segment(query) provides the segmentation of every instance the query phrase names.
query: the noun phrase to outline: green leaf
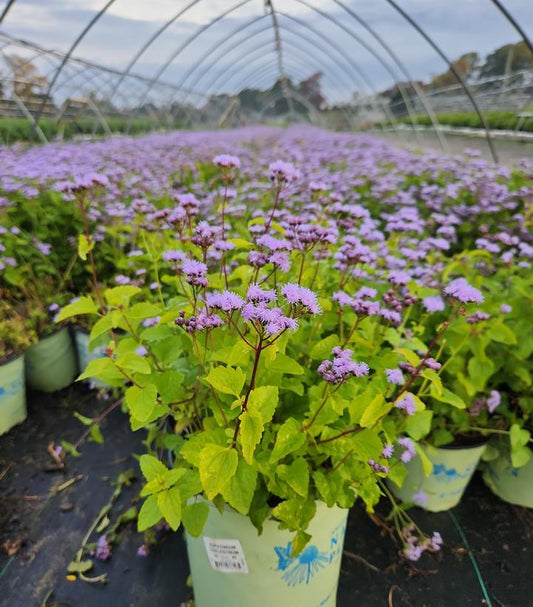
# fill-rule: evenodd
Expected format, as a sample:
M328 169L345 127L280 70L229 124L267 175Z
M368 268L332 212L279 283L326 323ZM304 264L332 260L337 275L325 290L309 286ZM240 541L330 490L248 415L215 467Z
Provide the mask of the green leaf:
M213 444L210 444L202 449L199 458L199 465L200 479L208 499L211 500L219 493L220 493L235 473L238 465L238 458L237 451L233 448L221 446Z
M309 468L304 458L298 457L289 465L281 465L277 467L276 474L292 488L298 494L305 498L307 497L309 486Z
M459 409L465 409L466 405L462 398L456 394L447 389L443 387L441 394L438 394L436 389L433 384L430 389L431 395L435 400L449 404Z
M134 319L140 319L153 318L161 315L162 311L160 307L148 302L135 303L129 310L128 313L128 317Z
M492 322L489 326L486 334L491 340L509 345L517 344L517 339L515 333L507 326L501 322Z
M68 573L85 573L92 569L93 565L93 561L89 559L81 561L74 561L70 562L67 568Z
M182 518L183 525L189 534L194 537L198 537L201 535L209 514L209 506L206 502L198 501L188 505L183 509Z
M419 440L428 434L431 429L431 423L433 415L433 411L429 410L424 410L422 411L418 411L413 415L408 417L406 423L406 431L409 436L415 440Z
M283 523L283 527L294 530L306 528L316 513L316 503L313 501L303 501L300 499L290 499L282 502L272 510L272 515Z
M184 378L183 374L174 370L165 370L165 371L154 376L152 376L155 382L162 401L167 404L171 402L179 401L184 398L184 389L182 386Z
M132 416L141 422L148 420L157 403L157 387L153 384L150 383L142 387L132 386L127 389L125 393L125 400Z
M419 443L415 443L415 448L422 465L423 473L427 476L431 475L433 471L433 465L432 463Z
M360 420L360 425L364 428L373 426L383 417L389 412L392 407L392 404L386 402L382 394L377 394L366 408Z
M94 301L89 296L82 296L76 301L62 308L56 318L55 322L59 323L68 318L75 316L87 314L98 314L98 308Z
M94 341L98 337L103 334L109 332L113 327L114 329L112 314L107 314L98 320L94 325L90 333L90 342Z
M145 374L150 374L151 370L151 366L147 359L133 354L121 356L116 359L115 363L117 367L126 371L131 372Z
M156 495L150 495L145 501L139 512L137 525L138 531L142 532L148 528L158 523L162 517L158 502Z
M268 370L271 371L286 374L296 375L300 375L304 373L303 367L292 358L282 353L278 353L276 357L272 363L267 366Z
M421 360L419 356L413 351L406 348L396 348L396 351L402 355L412 366L416 367L420 364Z
M276 441L270 457L270 462L273 463L278 461L290 453L294 452L301 448L306 443L306 436L302 429L302 424L292 417L287 419L279 429L276 437Z
M150 481L157 477L157 475L161 475L165 474L168 470L166 466L157 458L153 456L148 454L144 454L139 458L139 462L142 473L146 480Z
M179 488L175 486L169 489L164 490L157 494L157 503L160 511L172 530L176 531L181 523L181 498Z
M247 409L258 414L264 424L270 422L273 416L279 400L279 389L275 386L262 386L251 391L248 400Z
M78 239L78 254L80 258L84 261L86 261L88 253L93 250L95 245L95 241L91 239L90 243L87 238L84 234L79 234Z
M98 444L102 444L104 443L104 439L100 429L98 425L96 425L91 428L90 433L90 439Z
M292 542L292 549L291 558L293 558L300 554L305 547L311 539L311 535L300 529L297 532Z
M314 360L321 360L329 358L331 355L333 348L340 345L339 339L337 335L331 335L316 343L311 350L309 354L310 358Z
M238 397L240 396L246 377L244 373L240 368L234 369L230 367L219 366L210 369L209 373L206 378L209 383L217 390L225 394L229 394Z
M241 422L240 431L240 439L242 446L244 459L251 465L253 462L253 457L256 445L260 442L264 428L263 422L261 416L256 412L252 410L245 410L240 417Z
M440 396L442 393L443 388L442 381L440 377L434 370L430 369L425 369L421 374L425 379L429 380L434 388L435 393Z
M114 382L116 383L119 379L124 380L124 378L116 368L112 359L105 357L101 357L96 359L90 360L84 372L78 377L76 381L80 381L87 378L97 378L109 383Z
M254 467L241 458L239 460L236 472L231 478L227 485L223 488L221 493L223 497L229 504L233 508L243 515L247 515L249 511L255 491L257 482L257 472Z
M142 291L139 287L131 285L120 285L106 290L104 294L106 299L110 306L117 306L121 305L127 307L131 298Z
M476 357L472 357L468 362L467 369L468 367L469 376L475 386L477 391L483 391L486 387L488 380L494 372L495 368L490 359L480 359Z

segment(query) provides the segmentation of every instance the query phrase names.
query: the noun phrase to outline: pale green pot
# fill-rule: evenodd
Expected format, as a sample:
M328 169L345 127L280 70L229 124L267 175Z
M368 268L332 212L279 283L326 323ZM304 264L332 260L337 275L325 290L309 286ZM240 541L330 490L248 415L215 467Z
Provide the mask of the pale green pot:
M53 392L69 386L74 380L77 374L77 360L69 329L65 327L57 332L41 339L27 350L25 358L26 366L26 380L29 387L45 392Z
M533 508L533 457L523 466L519 468L514 468L508 454L502 454L497 458L487 463L483 473L483 480L490 489L494 493L503 500L512 504Z
M25 420L27 415L26 406L26 400L24 376L24 355L18 357L0 365L0 435L5 433L13 427Z
M83 373L87 367L90 361L98 359L106 356L105 352L107 348L106 342L89 349L89 335L86 331L79 329L74 329L74 340L80 374ZM109 384L96 379L85 380L86 381L90 381L95 387L102 388L108 388Z
M330 508L318 501L316 514L307 531L313 536L309 543L297 557L291 558L293 533L278 529L278 523L272 520L265 521L263 532L260 536L248 518L230 509L226 509L222 514L210 503L210 512L202 536L195 538L186 533L188 552L196 607L335 607L338 582L348 511L337 507Z
M460 447L438 448L428 445L420 446L433 465L432 473L427 477L424 473L420 457L416 457L406 464L407 475L401 488L391 482L389 485L395 496L405 503L416 503L426 510L434 512L444 511L452 508L458 504L473 474L486 447L486 444L467 447ZM424 501L420 502L416 497L421 491L425 496Z

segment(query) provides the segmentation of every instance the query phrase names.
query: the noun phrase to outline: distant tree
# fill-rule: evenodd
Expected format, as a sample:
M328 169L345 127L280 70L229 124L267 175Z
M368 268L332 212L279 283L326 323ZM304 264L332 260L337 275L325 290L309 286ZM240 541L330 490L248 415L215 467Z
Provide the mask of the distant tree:
M512 72L533 69L533 56L524 41L514 44L507 44L497 49L488 55L484 63L480 68L479 77L483 79L496 77L505 75L508 72Z
M49 83L47 78L39 74L37 69L31 61L16 55L7 55L5 59L11 71L11 75L13 90L16 95L22 99L26 100L41 97L46 89Z
M323 76L323 72L315 72L308 78L300 82L298 88L298 92L309 101L312 105L318 109L322 109L326 105L326 100L322 93L321 80Z
M458 59L452 62L453 67L463 80L468 80L479 61L479 54L476 52L471 52L464 54ZM452 70L453 69L449 69L444 72L432 78L428 86L432 89L441 88L458 84L458 80Z

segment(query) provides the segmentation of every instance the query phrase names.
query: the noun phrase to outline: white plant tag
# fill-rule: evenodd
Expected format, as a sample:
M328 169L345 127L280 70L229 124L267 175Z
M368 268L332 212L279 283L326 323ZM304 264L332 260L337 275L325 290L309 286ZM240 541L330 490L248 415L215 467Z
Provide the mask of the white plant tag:
M211 566L214 570L226 573L248 573L248 569L244 553L240 541L236 539L224 539L210 538L204 536L204 541L207 553Z

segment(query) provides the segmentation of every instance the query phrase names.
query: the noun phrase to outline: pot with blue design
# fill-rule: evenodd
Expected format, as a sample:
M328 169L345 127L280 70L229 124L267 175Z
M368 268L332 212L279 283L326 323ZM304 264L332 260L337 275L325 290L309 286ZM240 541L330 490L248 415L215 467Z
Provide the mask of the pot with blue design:
M503 500L509 503L530 508L533 508L533 457L524 465L518 468L513 466L508 452L504 451L496 458L486 463L483 472L483 479L485 483L493 493Z
M420 449L432 464L432 471L426 475L419 455L406 464L407 474L401 487L390 481L389 486L395 496L405 503L415 504L429 511L435 512L444 511L452 508L458 504L473 474L486 447L486 441L470 446L434 447L430 445L420 445Z
M14 426L24 421L27 415L26 408L26 399L24 375L24 354L6 360L0 366L0 435L4 434Z
M186 534L188 552L196 607L266 607L292 605L301 605L307 607L335 607L337 590L348 510L335 507L329 508L323 502L317 502L316 514L306 531L312 536L308 545L296 557L292 553L292 539L295 534L278 528L278 522L271 519L265 521L261 536L248 518L227 507L222 513L211 503L208 518L202 535L196 538Z

